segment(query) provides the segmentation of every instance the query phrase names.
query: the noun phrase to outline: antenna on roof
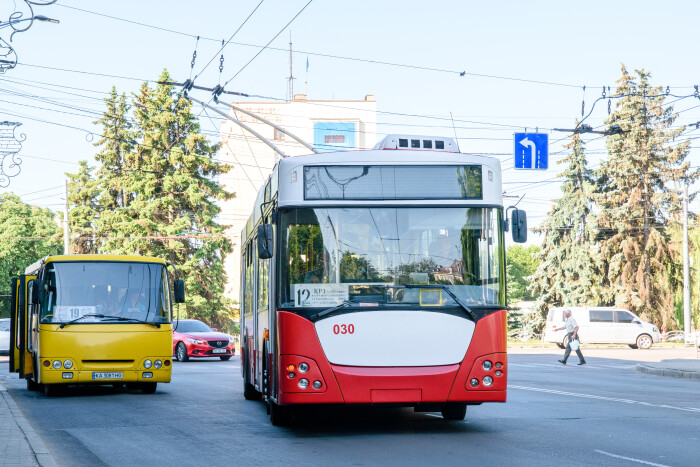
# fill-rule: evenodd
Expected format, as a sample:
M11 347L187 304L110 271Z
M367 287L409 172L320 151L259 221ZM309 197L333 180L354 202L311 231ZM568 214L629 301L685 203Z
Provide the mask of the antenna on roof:
M459 150L458 136L457 138L456 128L454 122L453 116L451 111L450 110L450 115L452 123L454 133L455 137L455 142L457 146L457 151L461 153L460 148Z

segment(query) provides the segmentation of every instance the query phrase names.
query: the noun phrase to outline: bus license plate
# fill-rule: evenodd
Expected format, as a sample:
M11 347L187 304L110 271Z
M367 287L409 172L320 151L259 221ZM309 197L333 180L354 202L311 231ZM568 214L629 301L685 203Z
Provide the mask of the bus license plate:
M123 373L121 372L93 372L92 377L93 380L104 379L123 379Z
M227 353L227 350L225 349L213 349L212 353Z

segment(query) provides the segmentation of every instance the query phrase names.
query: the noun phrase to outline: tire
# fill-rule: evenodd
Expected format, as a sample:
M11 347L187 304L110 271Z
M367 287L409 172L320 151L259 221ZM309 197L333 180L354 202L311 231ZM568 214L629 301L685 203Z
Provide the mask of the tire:
M41 385L30 378L26 379L26 387L28 391L41 391L42 389Z
M220 356L219 358L223 361L227 361L231 359L231 356Z
M54 397L60 394L62 388L57 384L43 384L43 388L44 394L47 397Z
M639 347L635 344L628 344L629 347L633 349L637 349Z
M464 420L466 413L467 409L467 405L463 403L454 403L452 404L448 404L444 406L441 411L442 415L445 420L450 420L457 421Z
M243 378L244 392L243 392L245 400L254 400L258 401L261 399L261 395L249 381L249 368L248 364L247 357L243 352L242 354L245 360L244 369L244 374Z
M186 362L190 359L187 353L187 349L184 343L183 342L179 342L176 347L176 359L181 362Z
M641 349L648 349L652 346L653 342L652 337L647 334L641 334L637 339L637 347Z
M148 382L146 383L142 383L140 384L140 388L143 394L152 394L156 392L157 386L157 382Z
M569 340L569 336L567 335L563 337L562 344L560 344L560 347L563 349L565 349L568 344Z
M124 383L112 383L112 385L113 389L118 390L119 390L123 389L124 385Z
M127 390L132 390L139 389L140 387L138 383L132 382L127 382L126 384L125 382Z
M291 424L293 416L293 410L291 406L281 406L271 401L270 402L270 420L272 425L282 427L288 426Z

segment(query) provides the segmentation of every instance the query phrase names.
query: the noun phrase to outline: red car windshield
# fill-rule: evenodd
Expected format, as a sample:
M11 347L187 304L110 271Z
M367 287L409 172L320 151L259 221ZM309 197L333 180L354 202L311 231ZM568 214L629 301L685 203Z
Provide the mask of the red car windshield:
M211 328L204 323L200 321L180 321L176 327L176 331L180 333L185 333L208 332L214 332Z

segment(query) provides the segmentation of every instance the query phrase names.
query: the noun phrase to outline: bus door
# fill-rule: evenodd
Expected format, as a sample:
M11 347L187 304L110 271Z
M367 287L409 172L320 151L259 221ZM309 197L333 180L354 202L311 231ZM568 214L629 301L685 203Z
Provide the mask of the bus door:
M31 352L31 342L32 336L30 316L29 295L29 282L37 277L35 276L19 275L18 286L12 290L16 292L15 306L12 311L12 319L14 332L13 365L14 371L19 373L19 377L23 378L28 375L33 375L34 370L33 365L33 358Z
M20 278L12 278L11 283L11 294L10 317L10 336L9 359L9 373L19 373L19 350L18 339L19 333L18 304Z

